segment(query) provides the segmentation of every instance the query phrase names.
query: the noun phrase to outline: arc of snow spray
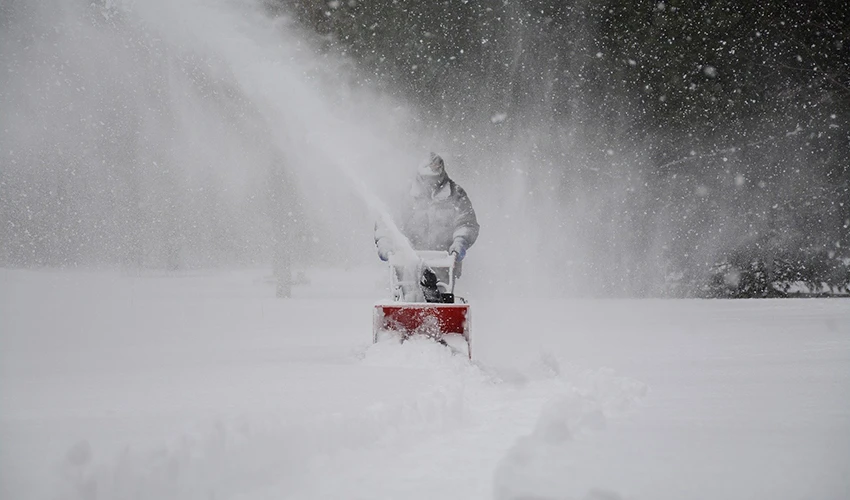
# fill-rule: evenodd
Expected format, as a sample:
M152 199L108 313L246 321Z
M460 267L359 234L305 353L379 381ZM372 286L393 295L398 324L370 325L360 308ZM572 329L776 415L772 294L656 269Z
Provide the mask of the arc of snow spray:
M391 216L387 207L377 196L373 194L362 180L353 176L344 167L345 175L349 177L352 181L355 187L370 208L374 210L378 213L382 223L389 229L394 243L394 248L400 255L405 263L414 264L419 262L420 258L416 253L407 237L402 233Z

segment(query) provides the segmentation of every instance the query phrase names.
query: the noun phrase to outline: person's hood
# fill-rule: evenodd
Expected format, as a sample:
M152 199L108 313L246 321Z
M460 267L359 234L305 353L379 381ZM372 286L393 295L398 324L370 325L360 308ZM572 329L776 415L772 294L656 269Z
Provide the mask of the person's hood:
M445 164L442 158L438 155L432 152L419 166L417 170L418 174L423 177L440 176L445 174Z
M445 189L448 184L449 179L445 169L445 164L442 158L435 153L431 152L429 156L418 166L416 179L412 191L414 197L430 196L432 198L437 198ZM449 190L445 197L451 194Z

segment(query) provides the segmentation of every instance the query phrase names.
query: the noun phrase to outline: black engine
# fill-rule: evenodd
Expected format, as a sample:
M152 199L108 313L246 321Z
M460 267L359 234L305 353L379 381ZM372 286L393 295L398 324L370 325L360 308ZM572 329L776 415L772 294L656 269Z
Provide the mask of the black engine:
M454 303L454 293L440 292L438 285L438 280L436 275L432 269L425 267L420 280L420 285L427 303Z

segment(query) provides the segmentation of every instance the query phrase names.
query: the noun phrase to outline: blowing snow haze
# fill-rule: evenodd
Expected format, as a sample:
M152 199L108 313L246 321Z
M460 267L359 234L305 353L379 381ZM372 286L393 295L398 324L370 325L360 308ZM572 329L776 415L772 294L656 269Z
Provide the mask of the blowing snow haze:
M418 162L431 149L443 154L449 174L467 189L479 215L482 236L470 253L465 278L478 293L537 295L769 295L783 292L775 283L802 282L834 291L850 283L850 39L847 9L830 2L774 2L756 7L726 0L699 6L679 2L480 1L470 2L264 0L260 1L9 1L0 8L0 265L17 267L114 266L161 269L269 265L276 249L284 248L296 266L358 265L376 260L372 239L373 222L410 179ZM762 283L745 284L751 276L767 276Z
M479 0L0 0L0 500L400 499L781 500L850 498L850 89L850 9L825 2ZM392 276L374 246L375 223L396 213L421 162L433 151L445 159L445 172L468 193L481 233L465 256L457 299L433 283L419 291L446 304L393 301ZM575 297L770 297L823 294L846 296L800 300L571 300Z

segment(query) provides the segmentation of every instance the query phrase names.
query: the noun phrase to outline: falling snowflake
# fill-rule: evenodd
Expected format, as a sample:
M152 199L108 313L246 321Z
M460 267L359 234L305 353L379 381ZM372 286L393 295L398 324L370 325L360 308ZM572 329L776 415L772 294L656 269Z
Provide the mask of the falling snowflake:
M736 186L739 187L743 186L745 184L746 180L745 176L741 174L737 174L734 181Z

